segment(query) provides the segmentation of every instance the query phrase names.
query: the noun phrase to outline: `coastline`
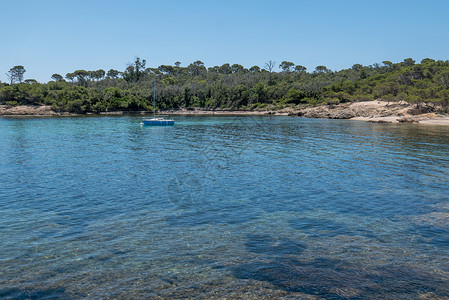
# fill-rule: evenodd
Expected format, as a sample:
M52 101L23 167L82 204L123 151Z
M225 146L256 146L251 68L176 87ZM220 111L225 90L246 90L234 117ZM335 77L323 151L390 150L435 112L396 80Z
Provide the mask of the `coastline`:
M378 123L414 123L432 125L449 125L449 116L427 111L423 109L417 109L415 105L405 103L389 102L377 100L361 102L346 103L335 105L323 105L315 107L293 108L287 108L280 110L201 110L203 109L191 110L184 109L178 110L171 110L161 111L160 114L177 115L232 115L236 116L241 115L258 115L291 116L313 118L338 119L345 119ZM59 116L68 116L85 115L65 112L57 112L53 110L51 106L16 106L0 105L0 116L8 116L12 117L27 116L40 116L44 117ZM145 111L115 111L111 112L103 112L98 115L149 115L153 112ZM91 112L86 115L93 115Z

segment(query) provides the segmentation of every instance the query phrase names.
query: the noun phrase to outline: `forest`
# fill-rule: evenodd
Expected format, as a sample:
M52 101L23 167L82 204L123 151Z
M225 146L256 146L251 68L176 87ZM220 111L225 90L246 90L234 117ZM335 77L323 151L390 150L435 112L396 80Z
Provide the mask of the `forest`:
M387 61L367 66L355 64L350 68L337 71L333 71L322 65L309 72L306 67L285 60L278 65L275 61L268 61L263 67L255 66L248 69L238 64L225 64L208 68L199 60L183 68L180 61L172 65L162 65L156 68L147 68L145 59L137 58L122 71L112 69L107 72L101 69L92 71L84 70L76 70L65 75L53 74L49 83L40 83L32 79L24 79L25 66L14 66L7 72L9 83L0 83L0 104L13 106L22 105L50 105L55 111L77 113L95 113L115 111L153 111L153 88L156 83L156 110L192 109L273 110L308 105L335 104L354 101L384 100L389 101L404 101L434 108L444 112L449 112L449 62L427 58L418 63L409 57L398 63ZM273 71L279 67L280 72Z

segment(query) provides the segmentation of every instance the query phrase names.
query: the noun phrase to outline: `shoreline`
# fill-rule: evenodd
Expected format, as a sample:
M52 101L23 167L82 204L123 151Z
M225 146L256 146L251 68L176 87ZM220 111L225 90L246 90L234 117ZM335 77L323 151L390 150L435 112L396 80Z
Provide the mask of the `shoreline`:
M236 116L253 115L260 116L264 115L277 116L285 116L328 119L345 119L370 122L375 123L413 123L431 125L449 125L449 115L444 115L433 112L429 112L423 109L417 109L415 105L405 103L389 102L377 100L373 101L346 103L335 105L323 105L314 107L294 108L288 108L277 110L210 110L194 109L168 110L159 112L159 114L186 116L208 116L229 115ZM65 112L56 112L49 106L16 106L0 105L0 117L42 117L65 116L106 115L140 115L144 116L154 114L150 111L124 111L102 112L98 114L91 113L83 114L77 114Z

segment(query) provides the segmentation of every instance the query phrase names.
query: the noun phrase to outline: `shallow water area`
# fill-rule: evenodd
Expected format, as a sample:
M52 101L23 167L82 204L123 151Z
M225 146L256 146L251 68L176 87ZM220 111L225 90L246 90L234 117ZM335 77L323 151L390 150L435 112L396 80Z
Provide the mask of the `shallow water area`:
M129 116L92 116L88 117L24 118L0 118L0 238L0 299L57 298L69 299L130 298L212 298L397 299L449 297L449 127L412 124L377 124L354 121L293 118L277 116L178 116L174 127L140 126L140 118Z

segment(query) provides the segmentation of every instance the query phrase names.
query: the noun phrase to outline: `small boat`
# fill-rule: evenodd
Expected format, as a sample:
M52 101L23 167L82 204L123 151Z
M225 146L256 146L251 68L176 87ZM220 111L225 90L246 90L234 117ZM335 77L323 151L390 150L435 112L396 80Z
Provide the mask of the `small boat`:
M174 120L172 119L166 119L165 116L154 116L151 118L143 118L141 124L144 125L163 126L169 126L174 125Z
M167 117L169 116L161 116L163 115L156 116L156 111L155 102L156 97L155 92L156 84L155 77L156 79L156 74L154 74L154 85L153 106L153 117L151 118L143 118L141 124L141 125L160 126L173 126L174 124L174 120L169 118Z

